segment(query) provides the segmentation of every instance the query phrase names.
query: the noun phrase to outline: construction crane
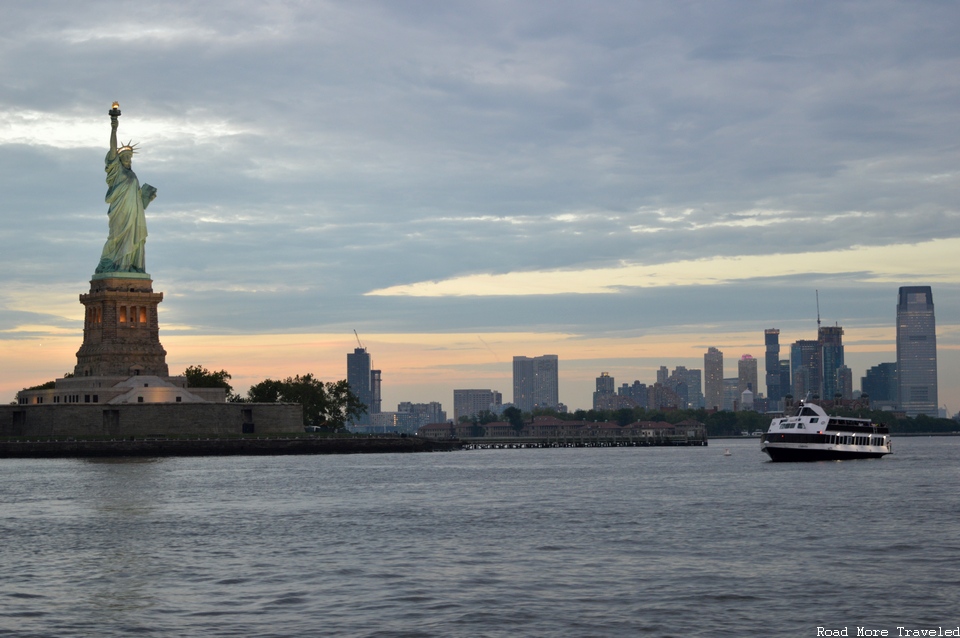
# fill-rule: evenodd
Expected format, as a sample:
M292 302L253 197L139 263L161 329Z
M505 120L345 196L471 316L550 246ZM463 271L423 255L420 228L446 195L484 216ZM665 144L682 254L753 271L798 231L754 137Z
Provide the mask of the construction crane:
M358 344L358 346L362 349L364 349L364 347L360 340L356 330L354 329L353 331L357 340Z

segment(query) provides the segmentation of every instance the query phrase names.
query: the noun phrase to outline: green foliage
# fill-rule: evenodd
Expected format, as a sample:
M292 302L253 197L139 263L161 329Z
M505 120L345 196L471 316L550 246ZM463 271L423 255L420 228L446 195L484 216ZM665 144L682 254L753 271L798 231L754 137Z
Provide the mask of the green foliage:
M501 416L488 410L483 410L475 415L461 415L458 420L461 423L471 423L483 425L494 422L499 421Z
M623 408L616 411L616 423L621 426L628 425L634 421L634 413L633 409L629 408Z
M222 388L226 389L229 395L232 391L232 386L227 382L232 378L230 374L224 370L213 372L206 369L204 366L188 366L182 375L187 379L188 387L201 388Z
M485 436L485 430L482 426L477 420L473 420L470 430L470 436L476 438L480 437Z
M673 424L686 420L693 420L706 424L708 436L734 436L759 430L767 431L772 416L752 411L720 411L709 413L704 409L661 410L640 408L612 410L587 410L579 409L572 413L559 413L552 409L536 409L531 414L523 415L516 407L506 408L500 419L510 422L517 430L522 429L523 417L550 416L566 421L615 422L622 426L638 421L663 421ZM898 418L894 413L876 410L829 409L830 414L870 419L875 423L889 427L892 433L931 433L952 432L960 430L960 425L954 420L920 416L913 418ZM478 418L466 420L481 424L487 422Z
M919 415L912 419L906 418L898 419L896 424L890 427L892 433L935 433L954 432L960 430L957 422L951 419L930 417L925 415Z
M729 411L718 411L707 416L704 422L707 427L708 436L731 436L739 434L742 431L738 423L737 413Z
M477 414L477 422L482 425L490 423L499 421L501 418L501 416L495 413L488 410L484 410Z
M55 381L49 381L42 384L26 388L24 388L24 391L40 390L55 389Z
M24 391L41 390L55 389L56 380L52 380L41 384L23 389ZM70 378L74 376L74 374L69 372L65 372L62 378Z
M282 381L267 379L251 387L247 395L249 402L268 403L300 403L303 407L304 425L324 427L334 431L345 430L347 421L365 413L367 408L350 390L346 380L325 383L309 374L286 378Z
M506 408L503 412L503 417L511 424L512 428L518 432L522 430L525 424L523 414L520 409L513 406Z

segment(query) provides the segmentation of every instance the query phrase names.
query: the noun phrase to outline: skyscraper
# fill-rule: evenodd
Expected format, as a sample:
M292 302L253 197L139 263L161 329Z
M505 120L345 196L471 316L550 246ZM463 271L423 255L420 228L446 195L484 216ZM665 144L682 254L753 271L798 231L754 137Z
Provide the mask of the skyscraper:
M710 347L704 357L704 384L705 406L708 409L722 409L724 402L723 353L718 349L714 347Z
M371 414L377 414L381 412L381 370L375 369L370 371L370 396L371 402L368 406L368 412Z
M779 363L779 367L781 394L780 404L778 409L785 409L784 399L788 394L793 396L792 381L789 359L781 359Z
M370 416L374 411L374 398L371 385L371 359L365 348L357 347L353 353L347 353L347 380L351 391L367 407L367 411L354 422L359 425L370 425ZM377 371L377 383L379 391L379 371Z
M765 338L765 377L767 397L771 409L779 409L785 390L781 385L779 333L779 329L766 329L764 334Z
M656 374L656 383L666 384L669 374L668 367L661 365L658 370Z
M821 380L822 386L819 392L822 399L827 400L833 400L838 391L837 382L837 372L844 363L844 349L842 343L843 329L837 325L818 328L818 340L820 344L822 371Z
M899 406L910 418L921 414L936 417L938 413L938 393L936 335L934 309L931 286L900 287L897 311L897 371L899 386Z
M558 355L543 355L538 357L515 356L513 359L514 405L524 412L531 412L535 407L544 408L555 408L559 407L558 378Z
M615 395L615 379L607 372L602 372L600 376L596 378L596 389L593 395L593 409L598 410L605 397L609 397Z
M868 369L865 376L861 378L861 392L869 397L871 406L881 407L888 406L895 406L897 402L899 385L897 375L897 364L893 361L879 364Z
M633 401L638 407L648 407L649 394L647 385L639 382L639 380L635 380L632 385L624 383L618 388L618 396L626 397Z
M684 366L677 366L668 378L666 385L674 389L676 393L686 400L687 407L694 408L703 407L702 378L702 371L698 369L688 369ZM682 393L678 386L681 382L687 387Z
M738 362L738 395L742 395L743 392L749 389L755 398L757 394L758 376L758 361L749 354L744 354Z
M822 351L819 340L798 340L792 344L791 349L790 365L792 376L793 395L796 400L805 400L808 394L819 398L822 386Z
M841 365L836 372L836 393L843 400L848 401L852 399L853 395L853 381L852 370L845 365Z

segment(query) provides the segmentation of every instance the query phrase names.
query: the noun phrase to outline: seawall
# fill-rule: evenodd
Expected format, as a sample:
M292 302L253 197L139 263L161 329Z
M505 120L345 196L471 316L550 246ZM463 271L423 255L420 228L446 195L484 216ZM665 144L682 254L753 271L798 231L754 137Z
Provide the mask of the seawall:
M81 440L26 440L0 441L0 458L52 458L193 456L328 454L389 453L448 451L460 449L461 445L459 441L432 441L409 437L385 438L360 437L356 438L284 438L244 438L177 440L153 439Z

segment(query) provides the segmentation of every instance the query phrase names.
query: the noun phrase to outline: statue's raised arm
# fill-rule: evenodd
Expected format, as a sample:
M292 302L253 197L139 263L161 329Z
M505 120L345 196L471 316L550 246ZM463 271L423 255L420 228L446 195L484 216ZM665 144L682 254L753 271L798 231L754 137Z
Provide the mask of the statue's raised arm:
M118 102L114 102L113 107L109 113L111 116L111 131L108 155L112 152L115 156L117 149L117 133L119 120L118 119L120 114Z
M105 200L109 207L108 214L109 232L96 273L100 275L115 273L122 277L124 273L145 273L145 243L147 235L144 209L156 196L157 189L145 183L141 189L138 178L131 168L135 145L128 143L118 147L117 134L120 111L118 102L114 102L109 114L111 118L110 145L104 161L108 188Z

